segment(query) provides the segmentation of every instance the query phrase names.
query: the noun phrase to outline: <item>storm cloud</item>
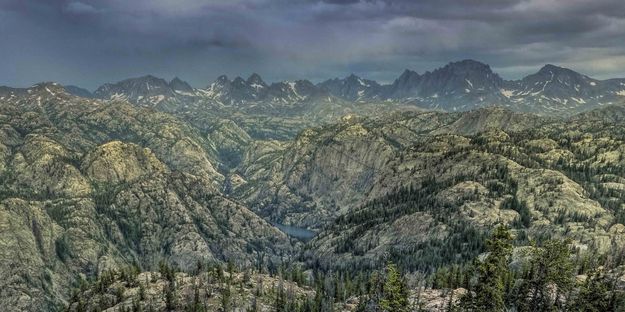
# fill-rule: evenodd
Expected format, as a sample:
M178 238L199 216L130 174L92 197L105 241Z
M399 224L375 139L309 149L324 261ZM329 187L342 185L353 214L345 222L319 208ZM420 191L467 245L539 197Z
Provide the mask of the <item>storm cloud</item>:
M84 86L91 89L102 83L145 74L152 74L167 78L179 76L199 87L205 86L220 74L241 75L258 72L269 81L304 78L315 80L355 73L371 79L390 81L406 68L422 72L455 60L470 58L488 63L505 78L516 78L535 71L545 63L559 64L599 78L625 77L625 3L621 0L367 0L176 0L0 0L0 85L25 86L41 81L53 81Z

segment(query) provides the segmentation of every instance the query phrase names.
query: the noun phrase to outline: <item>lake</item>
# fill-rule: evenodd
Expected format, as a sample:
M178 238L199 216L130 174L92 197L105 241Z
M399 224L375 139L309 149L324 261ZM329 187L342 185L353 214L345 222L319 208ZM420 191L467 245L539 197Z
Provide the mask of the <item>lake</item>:
M286 225L275 223L271 223L283 232L288 235L295 238L305 241L307 241L313 238L317 233L313 231L304 228Z

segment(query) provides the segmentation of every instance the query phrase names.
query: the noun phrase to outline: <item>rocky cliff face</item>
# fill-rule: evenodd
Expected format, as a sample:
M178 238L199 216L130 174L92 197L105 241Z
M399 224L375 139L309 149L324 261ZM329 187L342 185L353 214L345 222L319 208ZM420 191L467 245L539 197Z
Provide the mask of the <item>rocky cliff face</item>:
M134 107L124 102L107 103L73 97L56 84L42 84L26 90L9 90L0 102L0 181L0 237L3 252L0 256L2 303L14 311L45 311L63 307L68 291L80 276L88 278L108 269L135 263L144 268L154 268L161 260L189 270L199 262L219 262L232 259L245 266L263 261L269 264L277 255L288 254L291 247L285 235L242 205L221 195L224 176L216 170L217 156L214 144L194 129L168 115Z
M239 172L243 182L233 193L260 214L277 222L291 224L321 231L311 243L311 256L318 262L343 268L377 266L390 254L403 265L420 270L431 270L436 261L429 258L436 254L457 255L442 258L471 259L481 247L472 243L496 224L504 223L516 228L516 234L524 239L567 236L574 239L580 248L604 253L625 242L623 234L621 179L612 175L622 171L622 132L610 119L603 121L598 113L594 119L575 118L565 122L493 108L457 114L437 113L400 113L378 118L347 117L336 124L304 131L291 144L258 146L244 159Z
M405 155L407 149L421 140L428 138L435 144L442 144L432 139L436 135L449 133L453 134L470 135L490 129L522 130L545 121L536 116L513 113L497 108L459 114L451 114L430 112L424 113L411 112L390 114L380 118L365 118L348 115L338 123L301 132L295 140L287 146L281 145L273 152L247 155L240 169L243 178L254 185L261 183L263 191L249 193L247 187L241 188L239 196L263 215L270 215L277 221L316 228L366 201L388 193L399 185L382 183L381 179L395 175L397 169L391 166ZM404 176L397 179L407 181L410 177ZM288 210L294 210L292 216ZM420 143L426 145L427 141Z
M449 111L468 110L494 103L500 103L504 102L499 91L504 82L497 74L493 73L488 65L471 60L464 60L457 62L453 62L439 69L419 75L414 72L407 71L394 82L389 88L388 98L399 99L413 101L419 105L431 108L438 108Z
M336 79L330 79L318 84L319 88L326 90L332 94L341 98L353 101L362 101L377 98L381 99L380 95L383 91L383 86L376 82L371 80L361 78L353 74L352 74L342 79L334 78Z

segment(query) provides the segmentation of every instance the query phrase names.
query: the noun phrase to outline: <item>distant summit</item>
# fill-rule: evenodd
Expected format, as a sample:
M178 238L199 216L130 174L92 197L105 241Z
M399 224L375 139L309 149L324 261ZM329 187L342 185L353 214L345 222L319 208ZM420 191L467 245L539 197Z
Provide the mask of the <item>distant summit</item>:
M95 96L88 90L77 86L71 85L66 85L68 86L64 86L65 90L69 93L78 96L86 98L92 98Z
M154 97L170 97L176 94L168 82L163 79L155 77L151 75L128 79L115 83L109 83L100 87L94 92L94 96L101 99L122 98L132 101L140 101L147 98Z
M194 92L194 90L187 82L183 81L177 77L176 77L169 82L169 87L173 90L177 92L183 92L190 93Z

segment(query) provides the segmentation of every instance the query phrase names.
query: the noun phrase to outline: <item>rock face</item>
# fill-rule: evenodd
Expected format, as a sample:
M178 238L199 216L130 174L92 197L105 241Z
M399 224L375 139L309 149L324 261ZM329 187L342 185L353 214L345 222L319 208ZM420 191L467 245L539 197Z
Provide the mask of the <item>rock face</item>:
M203 94L208 97L228 105L240 106L248 103L269 102L284 104L289 104L307 99L316 96L328 96L309 81L305 80L289 81L274 83L270 85L266 84L258 74L252 74L246 79L238 77L231 81L227 76L221 76L204 90Z
M295 225L316 228L367 201L392 191L397 186L381 180L395 175L397 168L391 168L399 162L410 147L419 142L425 146L432 144L431 148L448 148L454 144L465 144L470 138L459 138L453 135L471 135L491 129L507 128L518 131L542 123L544 119L531 115L519 114L497 108L459 114L431 113L399 113L378 119L371 119L348 116L336 124L304 131L288 146L281 145L265 148L276 149L247 155L240 167L242 177L251 185L262 185L261 190L252 192L246 187L241 188L234 194L247 202L262 215L269 216L277 222L284 222ZM453 139L449 143L432 138L440 134L450 134ZM405 183L411 176L396 177Z
M235 167L240 163L242 156L253 140L249 134L242 129L234 122L230 120L222 120L216 124L213 128L209 130L208 138L214 143L220 159L229 167Z
M361 101L366 99L370 100L370 99L378 97L383 90L381 85L374 81L361 78L353 74L343 79L330 79L318 84L318 87L326 90L332 94L338 97L352 101Z
M509 132L517 132L555 122L555 120L544 117L539 117L533 114L521 113L511 113L511 111L500 107L492 107L478 109L461 114L457 120L434 131L433 134L452 133L467 135L472 135L491 130L501 130Z
M145 100L143 99L153 98L157 99L175 95L174 89L164 80L150 75L141 77L128 79L115 83L106 84L98 88L94 93L95 97L103 99L113 98L126 99L138 102ZM178 81L173 81L177 86L181 86Z
M389 88L388 98L413 100L418 102L418 105L434 108L439 108L450 111L467 110L488 105L485 103L500 103L503 99L499 91L504 82L497 74L493 73L488 65L471 60L465 60L451 63L442 68L420 75L410 71L404 72Z
M45 311L62 309L70 289L80 276L90 278L106 270L134 263L145 269L153 268L161 261L191 270L200 262L221 262L229 259L243 266L250 266L261 261L269 263L292 251L287 236L240 204L224 197L220 191L225 177L212 165L218 163L214 144L197 131L169 115L137 108L125 102L108 103L68 95L60 85L42 84L26 90L7 90L0 103L0 243L3 251L0 255L1 302L12 311Z
M177 77L176 77L169 82L169 87L175 91L176 93L183 94L192 94L195 90L186 82Z
M388 255L407 268L432 271L436 254L454 254L456 261L473 258L481 248L478 242L495 224L504 223L514 228L517 235L531 239L547 236L573 238L580 247L607 253L613 244L621 246L625 238L614 227L624 222L619 216L624 197L620 187L621 179L610 174L621 171L623 145L620 129L609 120L574 118L565 122L494 108L456 114L438 113L400 113L378 118L347 117L337 124L303 131L291 144L257 146L243 161L238 172L245 182L232 193L261 215L274 221L321 231L308 247L314 263L341 268L379 266Z
M149 149L143 149L136 145L132 144L128 144L118 141L112 141L98 147L87 155L81 165L82 171L84 171L89 179L97 183L108 183L112 184L131 183L140 179L164 173L166 167L155 156Z

